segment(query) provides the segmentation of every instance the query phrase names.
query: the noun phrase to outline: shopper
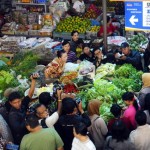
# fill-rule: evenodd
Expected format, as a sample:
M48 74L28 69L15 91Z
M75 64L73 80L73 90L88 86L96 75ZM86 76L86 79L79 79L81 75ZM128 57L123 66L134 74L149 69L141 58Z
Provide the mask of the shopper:
M39 124L38 119L35 115L31 114L32 115L27 116L25 120L26 126L26 127L30 133L24 136L21 142L20 150L63 150L63 143L60 137L57 132L56 132L54 128L52 128L42 129L42 128Z
M26 96L21 102L21 97L19 92L14 92L9 95L8 100L11 106L11 108L9 114L9 122L10 128L12 132L14 140L14 143L18 145L20 144L22 138L27 132L24 121L28 107L29 103L32 98L35 89L36 79L40 76L37 74L35 74L31 76L31 86L29 91L28 96Z
M65 40L64 40L63 44L62 42L63 49L67 54L67 62L72 62L73 63L77 61L77 57L75 53L76 52L74 52L70 49L70 45L69 41Z
M112 136L108 136L105 143L105 147L104 150L135 150L134 147L134 145L130 142L129 137L129 133L123 121L121 120L116 120L113 125L112 128Z
M138 95L138 97L141 108L143 108L145 104L145 98L146 94L150 93L150 73L144 73L142 76L142 81L143 85L141 90L140 91Z
M117 63L120 64L128 63L133 65L137 70L143 70L142 66L141 57L140 53L139 52L135 50L131 50L129 44L126 42L125 42L121 44L121 48L122 52L123 55L120 56L119 54L119 57L117 52L115 55L116 60L117 58Z
M79 60L80 62L86 60L92 62L94 61L94 57L92 51L91 53L90 48L88 44L84 44L83 49L83 53L79 56Z
M71 32L71 38L72 36L70 43L70 50L76 53L76 50L78 46L81 42L80 43L81 39L79 39L79 32L75 30Z
M123 116L127 118L132 128L132 130L136 128L137 125L135 119L135 115L137 110L139 110L139 107L137 102L135 98L134 99L134 94L131 92L125 92L122 96L123 101L124 101L127 106L127 108L124 112Z
M63 115L61 116L60 117L58 121L55 126L55 128L59 134L62 139L64 143L64 150L71 150L73 138L74 138L73 133L73 127L76 123L83 122L85 123L87 127L91 125L90 119L89 118L86 113L85 114L82 108L82 103L77 104L75 100L71 98L64 98L62 101L62 111ZM79 112L81 115L78 114L78 109L79 111Z
M97 69L101 64L108 62L107 61L107 59L104 59L104 57L103 52L99 49L101 48L97 47L93 49L93 54L95 58L94 62L93 63Z
M149 73L150 67L149 69L150 61L150 39L149 42L146 49L145 48L144 57L144 61L145 71L148 71Z
M144 101L145 101L144 109L143 109L145 113L147 118L147 122L146 123L150 125L150 93L146 94Z
M149 150L150 146L150 141L149 143L150 135L150 127L147 123L146 125L146 114L142 111L138 111L136 114L135 118L138 125L137 129L131 132L130 135L130 139L131 141L134 145L136 149L137 150Z
M110 17L108 15L107 17L107 36L113 36L115 32L118 34L120 33L116 30L116 28L112 25L112 21ZM98 33L98 37L102 37L104 33L104 31L103 27L104 26L100 27L100 29Z
M100 101L98 100L91 100L90 102L89 100L88 107L88 113L91 120L91 125L88 129L89 132L92 138L97 150L101 150L102 149L104 145L105 137L108 131L107 127L104 121L100 116L99 111L100 105Z
M89 138L87 134L88 133L87 130L87 126L82 122L77 123L74 127L73 130L74 137L71 150L96 150L96 148L93 143Z
M112 125L113 125L115 121L120 120L124 121L123 122L126 126L129 131L132 129L132 125L131 127L130 124L127 118L123 116L122 112L123 114L123 112L122 108L117 104L113 104L110 110L111 113L113 114L114 118L110 120L109 121L107 126L108 128L109 134L111 134L112 129Z
M54 126L54 125L58 120L59 116L61 113L62 106L62 102L61 98L62 90L57 90L58 97L57 104L58 102L58 107L57 111L50 115L48 111L48 110L45 105L41 104L37 104L35 108L35 112L38 118L39 118L39 121L40 125L44 128L48 128L49 126L49 128Z
M8 125L2 116L1 114L0 117L0 134L1 138L2 138L8 142L13 142L13 139L11 131Z
M65 65L67 61L67 53L63 50L59 51L57 51L57 58L56 58L50 63L49 63L44 72L45 72L45 75L46 79L52 78L56 78L60 77L63 72Z

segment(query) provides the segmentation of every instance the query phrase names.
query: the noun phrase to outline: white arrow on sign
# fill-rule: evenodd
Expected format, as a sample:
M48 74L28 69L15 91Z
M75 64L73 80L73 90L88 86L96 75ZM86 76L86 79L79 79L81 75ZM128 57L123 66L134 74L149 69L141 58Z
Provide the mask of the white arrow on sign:
M136 25L135 22L138 22L138 18L135 18L135 14L134 16L133 14L129 20L132 25Z

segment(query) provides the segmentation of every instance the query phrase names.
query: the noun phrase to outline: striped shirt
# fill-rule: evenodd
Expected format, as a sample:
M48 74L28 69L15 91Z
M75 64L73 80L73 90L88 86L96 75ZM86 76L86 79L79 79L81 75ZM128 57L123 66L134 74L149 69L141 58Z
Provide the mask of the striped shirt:
M67 57L67 62L76 62L77 60L77 56L76 55L73 51L69 51L67 54L68 58Z

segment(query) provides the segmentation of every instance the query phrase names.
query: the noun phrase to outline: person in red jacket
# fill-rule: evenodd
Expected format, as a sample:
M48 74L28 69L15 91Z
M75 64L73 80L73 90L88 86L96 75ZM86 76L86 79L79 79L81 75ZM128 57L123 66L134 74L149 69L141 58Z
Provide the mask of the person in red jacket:
M107 36L112 36L114 32L117 32L115 27L112 25L111 19L108 15L107 18ZM101 26L99 32L98 33L98 37L99 37L103 36L104 32L104 30L103 26Z

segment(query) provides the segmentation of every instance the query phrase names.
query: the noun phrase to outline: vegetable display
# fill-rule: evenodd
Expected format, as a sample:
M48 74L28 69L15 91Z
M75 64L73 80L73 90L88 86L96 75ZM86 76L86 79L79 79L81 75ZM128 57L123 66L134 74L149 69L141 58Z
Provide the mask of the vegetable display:
M106 72L105 76L103 76L100 78L94 78L94 83L93 87L85 90L81 90L78 94L77 96L81 98L84 108L86 109L88 102L89 101L93 99L97 99L101 101L100 112L101 117L106 121L106 123L112 118L112 114L110 113L110 109L113 103L117 103L122 107L125 105L122 100L121 97L124 92L128 91L132 91L136 92L140 90L142 86L142 84L141 77L143 73L142 71L138 71L130 64L125 64L119 67L117 65L116 70L111 71L111 78L109 78L110 76L107 71L109 70L109 65L105 65L101 67L100 66L96 72L100 74L101 73ZM106 80L108 76L109 80Z
M140 47L148 43L148 40L143 34L139 33L137 35L133 35L132 38L131 37L128 41L130 45L131 49L135 50L139 50Z

